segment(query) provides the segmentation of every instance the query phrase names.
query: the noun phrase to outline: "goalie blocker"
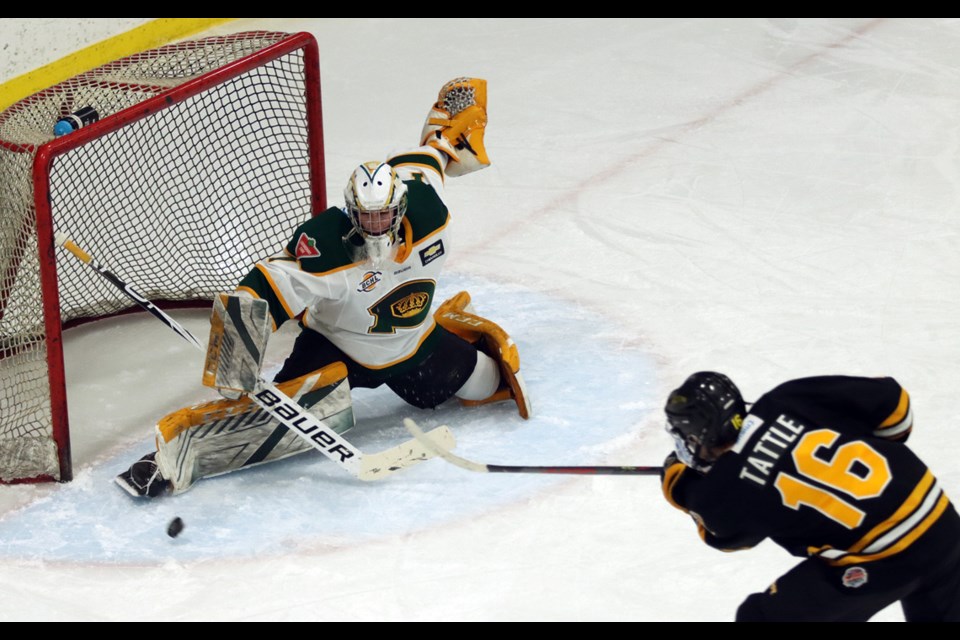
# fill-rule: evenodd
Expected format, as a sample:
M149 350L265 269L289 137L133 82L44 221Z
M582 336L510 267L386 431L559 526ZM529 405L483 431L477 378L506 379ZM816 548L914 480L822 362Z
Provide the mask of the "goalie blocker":
M235 400L254 390L261 368L268 340L273 329L267 302L245 294L228 294L222 293L215 296L211 317L211 327L202 380L205 386L216 388L225 398Z

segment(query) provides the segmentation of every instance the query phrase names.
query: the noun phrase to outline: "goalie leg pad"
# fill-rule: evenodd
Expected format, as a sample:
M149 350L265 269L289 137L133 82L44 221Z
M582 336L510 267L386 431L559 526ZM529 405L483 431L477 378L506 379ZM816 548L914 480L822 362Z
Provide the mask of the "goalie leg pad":
M215 297L211 317L211 327L202 381L205 386L216 388L221 394L230 399L238 399L241 395L253 391L259 376L268 340L273 328L267 302L247 295L231 294L219 294Z
M421 144L433 147L445 153L450 158L445 173L455 177L479 170L491 164L484 145L484 132L487 121L487 83L484 79L461 77L446 83L439 92L438 99L428 115L421 134Z
M499 365L501 376L500 387L493 395L482 400L460 400L464 406L474 406L511 399L516 402L519 414L525 419L529 418L532 408L523 378L520 372L520 361L517 346L505 331L495 323L473 313L469 293L464 290L442 304L435 313L435 321L444 328L475 344L479 350L494 359Z
M184 408L165 417L157 425L158 466L163 477L170 481L173 494L185 492L199 479L223 474L235 470L289 457L313 449L303 438L283 427L247 396L237 400L222 400ZM342 362L336 362L317 371L277 385L279 389L330 426L336 433L344 433L355 425L346 367Z

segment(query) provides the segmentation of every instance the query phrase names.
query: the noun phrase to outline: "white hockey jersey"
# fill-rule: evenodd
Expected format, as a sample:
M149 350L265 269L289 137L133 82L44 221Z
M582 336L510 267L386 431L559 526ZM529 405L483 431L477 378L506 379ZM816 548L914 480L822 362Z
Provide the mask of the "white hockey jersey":
M356 261L355 246L351 246L351 222L343 209L332 207L298 226L283 252L258 262L237 288L268 302L275 330L288 320L298 317L306 329L321 333L359 364L372 369L385 369L408 361L430 337L436 324L430 311L439 276L449 250L448 222L449 214L442 197L444 176L442 158L433 148L423 147L406 153L395 155L388 160L408 187L407 211L398 234L394 256L377 266L366 260Z

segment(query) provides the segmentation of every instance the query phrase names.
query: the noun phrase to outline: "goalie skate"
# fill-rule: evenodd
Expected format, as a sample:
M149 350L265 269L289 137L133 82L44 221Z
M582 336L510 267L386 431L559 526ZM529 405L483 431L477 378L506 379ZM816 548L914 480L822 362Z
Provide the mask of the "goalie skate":
M156 451L144 456L136 462L126 471L118 475L115 479L116 483L125 491L134 497L156 497L169 490L170 484L161 474L155 460Z

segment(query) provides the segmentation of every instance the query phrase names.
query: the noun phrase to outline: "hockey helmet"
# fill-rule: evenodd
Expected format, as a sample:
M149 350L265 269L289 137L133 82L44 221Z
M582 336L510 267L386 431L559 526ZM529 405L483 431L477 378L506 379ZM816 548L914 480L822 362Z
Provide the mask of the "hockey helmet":
M407 187L390 164L373 161L364 163L355 169L349 180L344 193L346 209L356 231L364 237L395 236L407 209Z
M676 389L669 394L665 409L667 420L666 429L675 440L678 458L687 465L702 472L708 471L719 454L715 451L736 441L747 408L739 390L727 376L719 373L706 371L692 374Z

